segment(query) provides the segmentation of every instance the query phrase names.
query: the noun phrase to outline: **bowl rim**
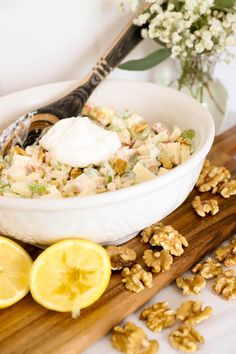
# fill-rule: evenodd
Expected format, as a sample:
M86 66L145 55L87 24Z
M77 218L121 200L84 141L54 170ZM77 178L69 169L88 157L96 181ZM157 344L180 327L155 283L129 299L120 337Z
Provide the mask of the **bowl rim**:
M26 210L49 210L54 211L76 209L84 209L112 204L129 199L135 199L143 194L152 193L154 189L159 189L166 186L182 176L188 171L196 166L206 156L212 145L215 133L215 128L213 119L207 109L201 106L205 113L204 122L206 122L207 138L205 137L198 148L190 157L190 158L164 175L158 176L151 180L117 190L104 193L65 198L37 198L33 199L29 198L0 196L0 208L10 209L10 208ZM112 82L128 84L132 83L138 85L155 86L160 89L175 92L175 95L184 96L195 104L201 105L199 102L181 92L168 87L159 85L151 82L116 79L106 79L105 82ZM12 98L19 93L30 91L32 89L42 88L48 86L56 86L56 84L74 84L78 80L71 80L69 81L61 81L32 87L24 90L20 90L0 98L0 99Z

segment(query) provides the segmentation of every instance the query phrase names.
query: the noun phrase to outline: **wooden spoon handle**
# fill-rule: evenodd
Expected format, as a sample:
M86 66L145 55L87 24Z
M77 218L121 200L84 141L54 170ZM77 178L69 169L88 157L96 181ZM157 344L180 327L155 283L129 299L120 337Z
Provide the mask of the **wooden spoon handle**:
M137 26L133 25L133 21L128 24L112 44L110 48L104 54L99 60L95 66L88 75L78 87L66 96L51 104L38 110L38 113L49 113L55 115L60 119L68 117L77 116L81 112L84 105L93 91L101 82L125 57L142 39L141 34L141 29Z

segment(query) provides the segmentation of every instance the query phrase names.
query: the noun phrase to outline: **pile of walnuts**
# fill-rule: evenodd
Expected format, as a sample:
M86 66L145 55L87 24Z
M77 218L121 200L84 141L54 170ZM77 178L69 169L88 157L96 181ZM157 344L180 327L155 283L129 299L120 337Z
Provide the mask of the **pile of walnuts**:
M236 194L236 180L231 178L231 173L227 168L222 166L218 167L211 164L209 160L205 160L203 167L195 187L200 193L211 191L212 195L217 193L224 198L228 198ZM204 200L201 199L200 196L196 196L193 201L192 205L194 209L199 216L204 217L209 213L212 215L218 214L219 210L218 202L216 199Z
M121 280L127 290L138 293L146 287L152 287L153 274L169 271L173 262L173 257L180 256L188 245L187 239L170 225L164 225L159 222L144 229L141 233L141 242L149 246L144 252L142 258L145 267L135 262L137 257L136 251L125 246L111 246L107 248L113 270L121 270ZM169 308L168 302L160 302L144 309L141 313L139 319L145 322L150 331L157 332L173 327L179 320L180 324L169 333L169 342L176 349L186 353L196 352L204 341L203 336L195 329L195 325L211 316L213 309L209 306L203 307L202 301L194 301L190 300L183 303L175 310ZM226 300L236 299L236 277L233 269L223 269L236 265L236 235L230 242L215 251L215 259L209 257L192 268L193 275L181 276L176 279L177 286L182 289L184 295L199 294L201 289L205 287L207 279L213 279L212 292L221 296ZM115 326L112 336L112 342L114 347L121 352L127 354L156 354L159 350L159 344L155 339L149 340L143 329L128 321L123 327ZM214 194L219 193L224 199L236 194L236 180L232 179L228 168L215 166L206 160L196 185L199 192L205 192L210 191ZM214 215L219 212L217 199L203 200L197 195L191 204L199 216L204 217L208 214Z
M143 256L143 261L147 270L142 267L142 265L135 263L137 256L134 250L126 246L110 246L106 249L110 258L112 270L116 271L121 270L121 281L125 286L127 290L138 293L146 287L151 288L153 285L153 277L152 273L158 273L168 271L173 263L173 256L180 256L184 251L184 247L188 247L188 243L185 237L182 235L170 225L164 225L161 223L157 223L145 229L141 233L141 242L148 244L151 248L144 251ZM160 247L163 249L159 250L153 247Z
M144 309L141 313L139 319L145 321L148 328L154 332L159 332L166 328L174 326L177 321L179 321L180 325L169 333L169 342L173 347L186 353L194 352L199 349L200 344L204 343L204 339L200 333L193 326L210 317L212 313L212 308L207 305L204 309L201 301L188 301L181 304L175 311L169 308L168 302L161 302ZM145 334L143 329L128 321L123 327L115 327L112 336L112 342L114 347L121 352L131 354L153 354L158 352L159 348L159 343L155 340L149 340Z
M183 294L187 295L192 294L198 294L202 288L206 286L206 280L214 278L214 282L212 286L212 290L214 294L220 295L226 300L231 300L236 298L236 276L233 269L228 269L224 270L223 265L226 267L230 267L236 264L236 236L234 236L230 242L224 246L218 248L215 252L216 259L211 258L209 257L204 261L197 264L192 268L192 271L195 275L184 277L177 277L176 282L177 286L183 290Z

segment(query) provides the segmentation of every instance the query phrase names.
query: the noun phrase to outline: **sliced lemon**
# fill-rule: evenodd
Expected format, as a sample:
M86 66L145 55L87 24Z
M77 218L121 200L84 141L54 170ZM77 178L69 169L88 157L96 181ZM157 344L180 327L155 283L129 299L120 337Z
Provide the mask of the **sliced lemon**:
M75 318L79 313L80 309L87 307L95 302L102 295L109 283L111 272L111 268L109 256L103 247L91 241L79 239L70 239L59 241L42 252L35 261L31 270L30 277L30 287L31 293L36 302L49 309L61 312L71 312Z
M12 305L23 298L27 294L29 290L29 273L33 262L31 258L24 249L15 242L5 237L0 236L0 308L5 308Z

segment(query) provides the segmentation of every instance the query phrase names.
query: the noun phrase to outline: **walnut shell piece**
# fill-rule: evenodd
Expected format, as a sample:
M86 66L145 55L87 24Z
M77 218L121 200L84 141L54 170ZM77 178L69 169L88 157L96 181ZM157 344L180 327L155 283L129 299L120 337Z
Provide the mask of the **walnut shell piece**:
M206 282L204 278L200 275L195 275L197 276L193 276L179 277L176 279L176 283L179 288L183 289L183 294L186 295L195 294L199 294L202 288L203 288L206 286Z
M228 245L221 247L215 251L215 254L218 261L223 262L223 264L227 267L228 267L236 265L236 237L234 237Z
M144 251L143 259L145 263L147 266L152 268L152 272L154 273L158 273L162 271L167 271L169 270L171 265L173 262L173 258L169 252L168 250L163 250L160 252L155 252L152 250L149 249Z
M143 230L141 234L141 238L143 243L147 243L148 241L151 246L161 246L164 250L168 250L170 254L177 256L180 256L184 251L183 246L186 247L188 246L188 243L185 237L184 237L176 230L170 225L165 226L161 223L157 223Z
M194 209L199 216L204 217L206 216L206 214L210 213L213 215L217 214L219 212L219 208L217 200L215 199L206 200L202 201L199 196L197 196L193 199L192 204L192 205Z
M191 301L191 300L181 304L176 311L176 318L181 321L182 321L186 324L192 326L196 324L201 322L203 320L209 318L213 311L212 307L208 306L203 309L202 308L202 301Z
M166 328L169 327L173 326L176 320L175 312L172 310L168 308L168 302L159 302L150 307L144 309L140 315L139 319L142 320L146 321L146 324L148 328L154 332L158 332L161 331Z
M225 300L231 300L235 298L236 296L236 278L234 274L234 270L230 269L225 271L220 275L218 276L212 286L212 289L214 293L218 295L222 295Z
M155 340L148 340L147 336L142 328L138 327L133 322L127 322L123 328L119 326L114 327L114 330L111 338L114 348L123 353L128 354L154 354L158 353L159 349L159 343Z
M220 186L217 191L222 197L227 198L232 197L230 196L236 195L236 180L234 179L230 179L232 180L227 181L220 185Z
M124 268L121 273L122 279L121 281L124 283L127 290L138 293L144 289L146 287L151 288L153 285L152 273L148 272L145 271L140 264L136 264L130 269L127 267Z
M181 325L181 326L171 332L169 336L169 340L172 346L176 349L181 351L185 353L191 353L197 351L199 348L199 342L200 344L204 343L204 339L197 330L190 326L186 325Z
M137 257L136 251L126 246L107 246L106 250L110 258L112 271L113 270L120 270L124 268L125 267L131 267L134 263Z
M223 268L221 264L217 262L213 259L209 257L203 262L201 262L197 264L192 268L192 272L200 274L203 278L208 279L210 279L216 277L222 273L223 272Z

